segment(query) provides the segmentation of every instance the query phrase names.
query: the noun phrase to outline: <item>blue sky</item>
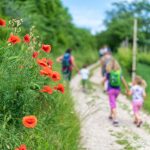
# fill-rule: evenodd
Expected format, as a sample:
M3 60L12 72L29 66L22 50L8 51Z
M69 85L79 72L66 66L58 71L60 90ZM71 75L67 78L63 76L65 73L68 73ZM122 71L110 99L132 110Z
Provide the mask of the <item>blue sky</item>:
M111 9L111 3L116 2L123 1L125 0L62 0L64 6L68 8L69 9L69 13L72 15L73 21L78 27L83 27L88 28L94 35L97 32L102 30L106 28L104 27L103 23L103 19L105 18L105 11ZM133 1L131 0L127 0L128 2Z

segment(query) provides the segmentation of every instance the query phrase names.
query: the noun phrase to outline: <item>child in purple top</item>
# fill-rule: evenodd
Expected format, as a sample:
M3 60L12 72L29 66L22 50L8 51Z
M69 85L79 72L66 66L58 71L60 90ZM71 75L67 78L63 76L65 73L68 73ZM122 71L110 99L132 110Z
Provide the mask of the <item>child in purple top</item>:
M116 126L118 125L116 109L116 101L118 96L120 92L120 88L121 82L121 80L126 89L128 92L128 86L124 78L121 73L121 69L119 63L114 59L112 59L109 63L106 68L107 72L105 77L103 81L103 84L107 79L108 81L108 87L107 92L109 97L110 113L109 119L113 120L113 124Z

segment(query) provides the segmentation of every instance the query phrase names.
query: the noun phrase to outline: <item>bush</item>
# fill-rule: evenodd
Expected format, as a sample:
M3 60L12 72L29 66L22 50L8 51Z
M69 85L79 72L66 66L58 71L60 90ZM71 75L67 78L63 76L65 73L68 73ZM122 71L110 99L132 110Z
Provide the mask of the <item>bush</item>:
M138 54L138 61L141 63L145 64L150 65L150 53L146 53L143 52L139 53Z
M119 48L117 54L117 58L122 67L125 67L129 73L130 71L131 73L132 67L132 50L127 48Z

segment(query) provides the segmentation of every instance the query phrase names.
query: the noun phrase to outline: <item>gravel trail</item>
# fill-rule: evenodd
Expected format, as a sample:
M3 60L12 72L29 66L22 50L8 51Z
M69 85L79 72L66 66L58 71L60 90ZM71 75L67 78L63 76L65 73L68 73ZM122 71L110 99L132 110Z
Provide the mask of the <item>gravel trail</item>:
M81 124L81 135L80 150L150 150L150 117L146 113L142 112L144 122L141 128L137 128L133 123L133 117L131 103L123 94L118 97L118 113L119 127L114 127L111 122L108 118L109 113L108 96L103 92L103 88L100 85L102 78L100 74L100 68L94 70L92 77L90 79L92 86L85 94L82 90L81 83L81 79L80 75L76 75L72 80L70 84L71 89L73 97L74 97L75 109L80 118ZM98 64L93 64L89 69L93 68Z

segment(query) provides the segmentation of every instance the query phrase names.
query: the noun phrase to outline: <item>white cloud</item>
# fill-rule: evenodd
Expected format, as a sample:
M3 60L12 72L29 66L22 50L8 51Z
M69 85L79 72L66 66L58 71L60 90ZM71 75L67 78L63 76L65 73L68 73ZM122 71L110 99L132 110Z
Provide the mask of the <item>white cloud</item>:
M88 28L94 34L99 31L101 31L105 29L105 27L103 23L103 21L105 17L105 12L106 10L110 10L112 7L112 5L111 4L116 1L117 2L119 2L126 1L131 2L136 0L111 0L103 1L103 2L100 0L92 0L95 2L90 2L90 1L86 3L83 3L82 0L76 0L71 3L71 2L72 1L68 0L69 5L70 3L69 8L70 14L72 15L73 21L77 26L82 27ZM62 0L65 2L66 2L66 0Z
M97 32L102 30L103 29L104 29L103 21L103 17L99 14L101 13L95 10L88 10L88 12L86 8L86 10L82 9L83 10L75 8L73 9L72 10L73 17L73 21L77 26L81 27L85 27L88 28L94 35Z

